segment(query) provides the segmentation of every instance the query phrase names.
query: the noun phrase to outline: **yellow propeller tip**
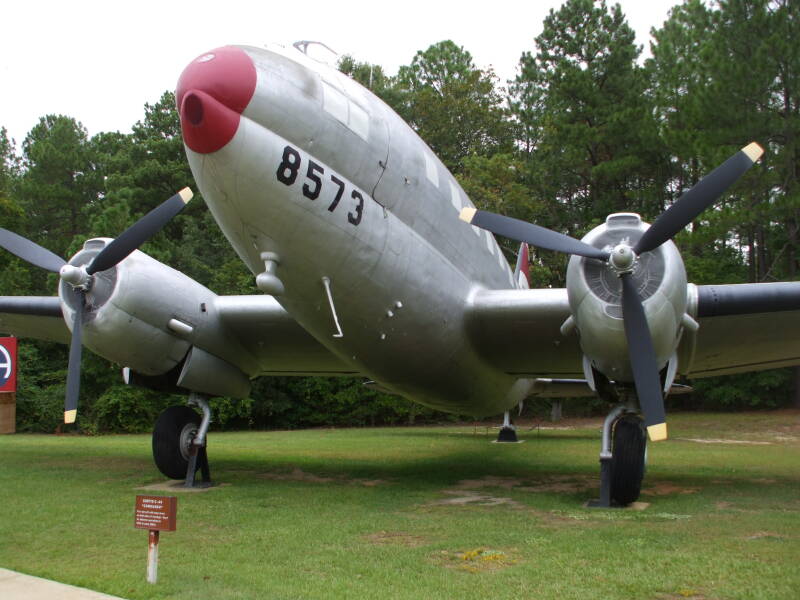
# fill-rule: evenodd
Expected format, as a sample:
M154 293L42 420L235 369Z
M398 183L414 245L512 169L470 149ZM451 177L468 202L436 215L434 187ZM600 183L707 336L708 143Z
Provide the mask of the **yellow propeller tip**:
M742 149L742 153L743 151L754 164L764 153L764 150L757 142L753 142L748 145Z
M76 409L72 410L69 410L64 412L64 423L67 424L71 424L75 422L76 421L77 411Z
M461 210L459 217L462 221L468 222L466 223L471 223L477 211L475 208L470 207L466 207Z
M191 200L193 196L193 192L189 187L185 187L177 193L181 198L185 204Z
M646 427L650 440L654 442L666 440L668 436L667 431L667 423L660 423Z

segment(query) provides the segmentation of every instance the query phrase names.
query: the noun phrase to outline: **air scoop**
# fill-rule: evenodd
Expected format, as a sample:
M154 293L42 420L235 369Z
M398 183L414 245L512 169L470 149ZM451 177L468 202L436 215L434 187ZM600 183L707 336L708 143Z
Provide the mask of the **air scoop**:
M242 113L250 101L255 91L257 79L256 69L250 57L239 47L227 46L213 50L198 57L185 68L179 79L176 91L176 100L180 115L184 142L193 151L205 154L214 152L225 146L236 134Z

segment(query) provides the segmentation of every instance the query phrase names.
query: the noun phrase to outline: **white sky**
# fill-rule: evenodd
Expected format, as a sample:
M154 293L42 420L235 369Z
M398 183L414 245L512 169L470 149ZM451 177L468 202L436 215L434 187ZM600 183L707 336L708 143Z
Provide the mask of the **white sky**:
M143 103L156 101L166 89L173 89L184 66L203 52L225 44L277 42L288 45L301 39L322 41L341 54L352 54L356 59L381 65L389 74L395 74L399 66L410 63L416 52L447 38L469 50L479 68L491 65L503 80L513 78L522 51L535 51L533 40L542 31L542 22L550 8L559 8L561 0L490 0L483 2L440 0L395 0L388 2L353 0L215 0L138 0L131 2L86 0L58 1L24 0L4 3L0 36L0 123L19 144L41 116L50 113L66 114L81 121L92 135L101 131L130 131L130 127L143 117ZM650 27L661 27L670 8L682 0L620 0L629 24L637 31L637 41L648 53Z

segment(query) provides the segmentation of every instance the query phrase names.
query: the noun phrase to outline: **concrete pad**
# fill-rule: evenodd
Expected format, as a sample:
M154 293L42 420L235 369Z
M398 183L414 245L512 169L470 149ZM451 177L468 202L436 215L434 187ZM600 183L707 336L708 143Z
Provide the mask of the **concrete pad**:
M124 600L118 597L104 594L83 588L63 584L53 581L27 575L6 569L0 568L0 597L4 600L51 600L55 599L64 600Z

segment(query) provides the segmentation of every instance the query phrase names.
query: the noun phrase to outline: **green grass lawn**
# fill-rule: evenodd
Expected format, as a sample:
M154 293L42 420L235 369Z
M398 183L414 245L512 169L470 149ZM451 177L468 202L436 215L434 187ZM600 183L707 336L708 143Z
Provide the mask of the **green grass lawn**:
M670 415L670 441L649 446L649 463L642 500L651 504L644 510L591 510L581 505L598 494L599 420L568 429L520 429L521 445L490 444L485 429L469 426L211 434L209 451L213 476L221 485L205 493L178 493L178 532L161 534L159 584L145 583L147 533L132 527L135 494L150 493L136 488L163 480L152 464L149 435L87 437L30 435L0 436L0 566L133 599L156 598L493 598L797 599L800 592L800 411L742 414Z

